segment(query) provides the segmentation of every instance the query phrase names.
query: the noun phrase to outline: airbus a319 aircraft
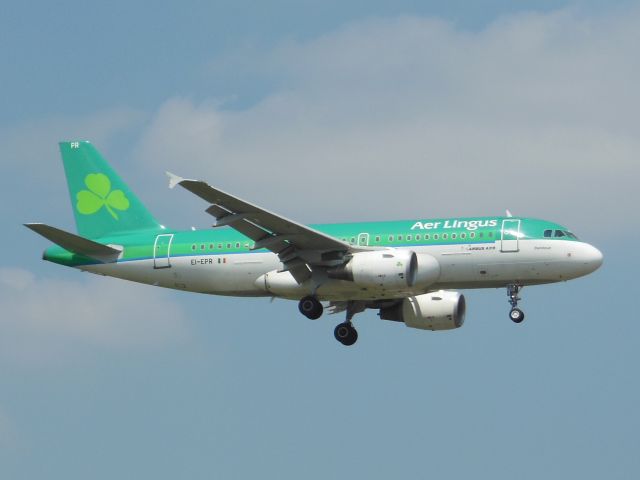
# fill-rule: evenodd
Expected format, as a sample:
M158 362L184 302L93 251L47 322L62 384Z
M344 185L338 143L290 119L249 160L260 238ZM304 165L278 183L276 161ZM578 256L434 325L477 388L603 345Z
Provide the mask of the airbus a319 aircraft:
M354 345L358 335L352 323L354 315L367 309L378 310L380 318L424 330L449 330L463 326L466 310L465 298L457 289L507 288L511 321L521 323L525 314L518 307L520 290L525 286L565 281L586 275L599 268L604 258L598 249L578 239L568 228L548 221L510 216L498 217L459 218L311 225L303 225L250 203L200 181L169 174L169 187L179 186L202 198L208 205L206 212L215 218L214 228L206 230L175 231L160 224L88 141L59 143L78 231L77 235L38 222L25 225L56 244L44 251L43 259L85 271L151 285L200 293L245 297L274 297L297 300L300 312L310 319L319 319L327 307L331 313L346 312L346 320L335 327L335 338L344 345Z

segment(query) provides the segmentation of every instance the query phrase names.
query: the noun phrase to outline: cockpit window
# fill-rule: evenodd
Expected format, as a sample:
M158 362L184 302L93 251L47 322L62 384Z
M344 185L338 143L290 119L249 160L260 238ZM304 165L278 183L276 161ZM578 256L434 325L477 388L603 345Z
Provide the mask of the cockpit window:
M566 237L577 240L578 239L576 235L571 232L567 230L553 230L549 229L544 231L544 237L547 238L555 237L556 238L562 238Z

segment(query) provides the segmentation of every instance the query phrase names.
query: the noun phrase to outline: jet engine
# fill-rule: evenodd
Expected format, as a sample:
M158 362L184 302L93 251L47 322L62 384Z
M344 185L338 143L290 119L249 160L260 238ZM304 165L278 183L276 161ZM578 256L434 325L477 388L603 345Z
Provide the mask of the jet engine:
M409 250L389 249L385 250L355 253L346 265L332 269L328 271L329 278L351 281L360 286L366 287L399 290L419 286L427 286L433 283L440 277L440 265L435 258L427 254L418 254Z
M448 330L458 328L463 325L466 311L466 302L464 296L460 292L444 291L438 291L416 296L408 297L392 307L382 308L380 312L380 319L404 322L407 327L429 330Z

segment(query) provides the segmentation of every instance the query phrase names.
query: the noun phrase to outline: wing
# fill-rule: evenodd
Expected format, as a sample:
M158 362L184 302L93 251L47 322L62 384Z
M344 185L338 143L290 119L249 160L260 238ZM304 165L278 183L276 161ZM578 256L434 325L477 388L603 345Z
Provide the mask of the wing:
M253 249L267 249L277 254L284 265L284 271L290 271L296 280L301 283L310 277L312 266L332 266L343 263L346 255L351 252L363 250L316 230L259 207L207 184L202 181L184 179L167 172L170 179L169 187L174 188L177 184L212 204L205 210L217 219L215 227L229 226L255 241Z

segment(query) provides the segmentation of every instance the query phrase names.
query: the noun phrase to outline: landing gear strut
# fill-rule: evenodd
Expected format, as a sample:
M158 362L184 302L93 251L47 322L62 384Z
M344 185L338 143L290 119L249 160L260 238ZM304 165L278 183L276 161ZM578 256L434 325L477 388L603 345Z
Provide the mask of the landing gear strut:
M321 317L324 309L322 305L315 296L306 296L301 299L299 303L299 311L308 318L312 320L315 320Z
M509 298L509 302L512 308L509 313L510 319L515 323L520 323L524 320L525 316L524 312L518 308L518 301L522 299L518 296L522 286L515 284L508 284L507 287L507 294Z

